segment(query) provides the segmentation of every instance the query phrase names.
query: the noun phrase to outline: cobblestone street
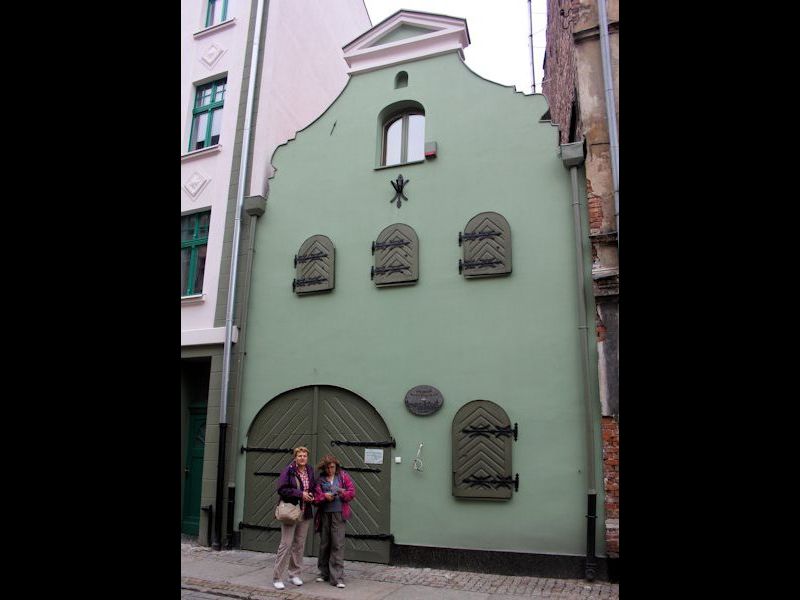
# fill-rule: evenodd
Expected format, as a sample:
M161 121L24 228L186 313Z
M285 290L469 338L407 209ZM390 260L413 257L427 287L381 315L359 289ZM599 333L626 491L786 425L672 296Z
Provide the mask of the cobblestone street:
M348 598L354 600L413 600L431 598L484 600L491 596L493 600L508 600L524 598L577 599L615 599L619 597L618 585L602 581L588 582L581 580L510 576L346 561L345 566L346 589L336 589L325 583L313 582L316 575L316 558L304 557L303 579L307 582L302 586L296 587L288 583L285 590L279 591L272 588L272 570L275 558L274 554L237 550L215 552L209 548L181 542L182 575L182 598L189 600L206 600L220 597L257 599L262 598L305 599L323 600Z

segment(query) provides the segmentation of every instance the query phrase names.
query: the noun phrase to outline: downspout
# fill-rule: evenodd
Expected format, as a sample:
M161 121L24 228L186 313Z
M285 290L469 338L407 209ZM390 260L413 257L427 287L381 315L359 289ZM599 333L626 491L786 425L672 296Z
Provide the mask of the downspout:
M598 10L602 66L606 105L607 121L609 136L612 176L614 195L617 242L619 246L620 233L619 226L619 157L618 153L619 149L616 116L616 109L611 68L611 58L608 28L608 19L606 5L606 0L598 0Z
M532 28L532 9L531 0L528 0L528 12L529 34L530 50L531 58L532 80L532 93L536 94L535 74L534 51L533 47Z
M249 216L247 260L244 272L244 279L242 283L242 294L240 300L241 307L240 316L240 329L237 344L239 351L239 359L236 366L235 406L240 407L240 402L244 364L244 357L246 353L246 341L247 317L252 276L252 268L255 251L255 237L258 218L264 214L266 206L266 199L262 196L252 196L246 198L244 204L244 212ZM233 534L233 504L230 497L233 492L234 487L229 487L228 512L228 523L226 545L227 549L231 549L234 543Z
M594 408L591 398L589 379L588 327L587 322L585 272L583 246L584 234L581 216L577 174L578 168L584 161L584 142L561 144L561 157L565 167L569 168L571 181L574 235L576 251L576 263L578 290L578 332L581 346L583 395L585 410L585 438L587 454L586 475L587 497L587 519L585 577L588 581L594 581L596 574L595 537L597 515L596 511L597 497L595 467L594 420Z
M249 152L255 84L265 0L257 0L257 8L250 62L250 69L246 102L246 108L239 169L236 206L234 216L233 239L231 249L231 259L226 310L222 379L221 402L220 406L216 502L216 516L213 545L213 550L220 550L221 546L225 466L228 394L229 388L233 322L239 242L241 231L241 218L244 196L244 190Z

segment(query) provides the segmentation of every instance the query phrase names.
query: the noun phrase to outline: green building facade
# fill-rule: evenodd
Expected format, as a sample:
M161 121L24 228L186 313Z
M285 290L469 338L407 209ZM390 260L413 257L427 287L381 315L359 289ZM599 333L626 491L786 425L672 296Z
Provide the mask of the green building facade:
M315 462L330 450L352 471L358 490L345 558L397 563L415 556L416 564L437 565L436 556L476 556L475 551L570 565L582 564L587 552L587 526L596 528L596 554L603 563L603 524L602 481L596 483L598 519L587 519L587 471L601 473L596 356L588 356L589 404L585 398L581 335L594 353L593 334L579 323L579 301L594 315L588 243L582 243L586 292L579 298L572 183L559 146L558 130L543 118L548 108L543 95L526 95L479 77L464 64L461 49L470 41L464 20L401 10L344 48L352 72L345 90L317 120L276 151L266 210L255 231L244 353L236 460L234 522L243 548L275 552L280 531L273 517L275 475L291 458L290 447L307 445ZM585 190L579 189L581 219L585 220ZM315 554L315 542L309 538L307 553ZM387 140L386 128L400 122Z

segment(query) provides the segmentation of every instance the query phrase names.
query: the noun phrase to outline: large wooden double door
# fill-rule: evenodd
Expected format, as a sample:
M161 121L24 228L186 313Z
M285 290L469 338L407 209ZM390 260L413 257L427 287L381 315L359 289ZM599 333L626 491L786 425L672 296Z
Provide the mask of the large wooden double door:
M333 453L351 476L356 488L356 498L351 504L353 515L347 523L345 553L346 559L388 564L391 537L389 512L390 502L391 449L394 445L384 421L374 408L359 396L344 389L330 386L309 386L284 393L267 403L254 419L248 431L244 507L244 521L240 524L242 549L276 553L280 537L280 524L273 515L278 498L275 488L278 474L293 459L292 448L303 445L310 449L309 463L315 467L324 454ZM314 534L312 525L307 539L305 552L307 556L318 556L319 536Z

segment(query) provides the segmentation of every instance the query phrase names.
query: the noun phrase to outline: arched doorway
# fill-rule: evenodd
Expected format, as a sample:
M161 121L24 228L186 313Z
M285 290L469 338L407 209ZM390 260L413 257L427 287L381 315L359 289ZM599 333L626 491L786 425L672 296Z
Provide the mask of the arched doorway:
M292 459L292 448L302 445L310 449L310 461L315 466L325 453L334 453L352 477L358 493L352 504L353 514L347 525L345 555L347 559L388 564L391 539L389 513L390 502L391 448L394 444L384 421L377 411L361 397L345 389L331 386L308 386L283 393L266 404L254 419L248 432L244 501L244 520L241 524L241 547L248 550L276 552L280 537L280 524L272 516L278 500L274 485L282 468ZM318 535L308 535L305 555L316 556L318 552Z

